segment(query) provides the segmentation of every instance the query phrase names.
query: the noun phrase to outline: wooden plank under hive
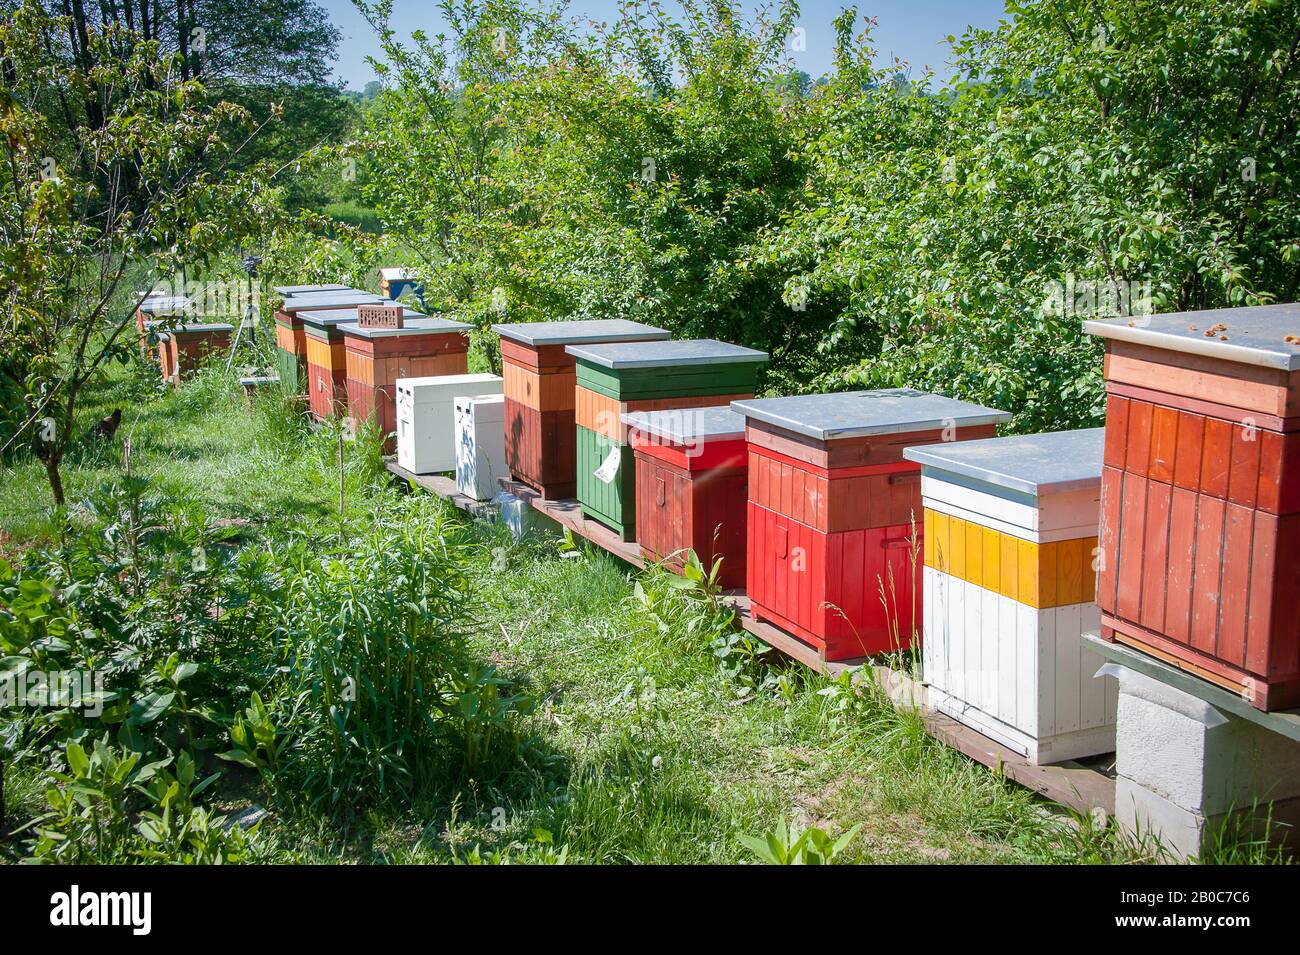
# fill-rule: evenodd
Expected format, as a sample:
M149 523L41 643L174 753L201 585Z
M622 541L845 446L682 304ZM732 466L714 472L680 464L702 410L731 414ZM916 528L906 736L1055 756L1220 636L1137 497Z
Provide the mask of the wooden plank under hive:
M635 457L636 535L644 558L663 561L670 569L681 570L688 551L693 551L707 570L722 560L718 581L725 590L745 587L747 460L744 418L725 407L705 407L629 413L622 416Z
M635 540L635 463L621 415L633 412L725 405L731 399L754 395L759 371L768 359L764 352L714 340L648 341L565 346L568 353L576 359L575 392L577 496L584 513L618 532L624 540Z
M1104 659L1085 648L1081 634L1098 630L1100 613L1094 602L1104 430L1094 429L908 447L904 457L921 465L924 520L923 672L932 706L1041 765L1114 751L1117 691L1113 678L1094 678Z
M1097 592L1103 638L1127 644L1240 694L1261 710L1300 706L1300 337L1300 305L1286 304L1158 315L1140 324L1114 320L1084 322L1085 330L1106 340L1107 427L1102 481L1101 564Z
M575 359L564 350L569 345L638 341L659 341L669 339L670 331L627 320L616 319L502 324L492 326L500 336L506 408L506 454L511 476L539 491L546 499L570 499L576 495Z
M755 617L772 623L815 648L824 661L853 659L909 647L919 629L923 534L919 465L904 459L905 446L989 437L1008 413L908 388L735 401L730 407L746 417L749 459L747 588Z
M210 323L196 324L192 323L168 329L166 346L170 355L164 369L177 384L193 375L212 353L229 350L233 325L225 323Z
M343 338L345 365L345 388L348 414L356 427L373 420L385 438L385 450L394 449L397 426L396 403L396 384L399 379L466 374L469 324L441 318L428 317L407 308L401 328L369 328L352 322L338 325L338 329Z
M381 304L386 300L376 295L351 288L343 288L288 294L274 315L276 342L276 364L283 384L299 394L307 390L306 333L300 316L303 311L329 311L345 309L354 311L361 304Z

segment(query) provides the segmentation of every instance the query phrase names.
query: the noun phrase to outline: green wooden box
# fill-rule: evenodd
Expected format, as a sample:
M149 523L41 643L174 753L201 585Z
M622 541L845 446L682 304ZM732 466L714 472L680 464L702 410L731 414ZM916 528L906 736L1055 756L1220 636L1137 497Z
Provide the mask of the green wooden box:
M576 361L577 415L577 494L583 513L616 530L624 540L635 540L635 466L632 448L627 442L621 414L634 411L697 407L725 403L738 396L753 397L759 372L769 358L764 352L714 340L679 341L629 342L566 346L566 350ZM617 462L609 460L617 447Z

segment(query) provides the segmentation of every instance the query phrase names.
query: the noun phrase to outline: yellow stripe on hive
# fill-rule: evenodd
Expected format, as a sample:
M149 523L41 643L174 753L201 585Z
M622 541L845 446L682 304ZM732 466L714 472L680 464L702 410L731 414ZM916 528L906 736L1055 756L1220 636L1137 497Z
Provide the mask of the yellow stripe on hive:
M1079 538L1041 544L1012 536L991 528L927 508L924 514L925 543L924 556L925 565L1038 609L1089 602L1095 597L1096 575L1093 565L1097 537Z

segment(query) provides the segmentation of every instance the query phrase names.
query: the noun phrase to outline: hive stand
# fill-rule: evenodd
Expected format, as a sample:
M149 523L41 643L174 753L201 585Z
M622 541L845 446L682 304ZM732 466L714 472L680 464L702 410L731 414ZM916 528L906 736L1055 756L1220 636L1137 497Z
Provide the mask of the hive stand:
M383 304L384 298L360 290L345 288L299 293L288 295L274 315L277 350L276 365L282 382L296 392L303 392L307 384L306 334L300 316L303 311L323 311L341 309L354 310L361 304Z
M746 417L749 461L747 588L755 618L769 622L814 647L826 662L856 658L910 647L920 612L922 516L919 465L903 459L904 446L992 436L997 423L1010 419L1004 412L910 389L890 389L793 397L733 401L731 408Z
M506 424L506 452L511 475L540 492L546 499L567 499L576 496L575 359L564 350L568 345L665 340L671 336L667 330L625 320L586 320L575 321L499 324L492 327L499 334L503 368Z
M355 323L355 309L352 321L337 325L343 340L345 369L344 374L347 411L355 427L373 419L384 436L395 435L397 429L396 384L399 379L466 374L469 324L440 318L425 317L406 308L402 328L367 328ZM395 448L395 438L385 437L385 451Z
M718 581L723 589L743 588L745 579L747 464L744 418L724 406L648 412L631 412L622 416L636 460L636 532L642 555L680 572L687 551L693 551L707 569L722 559Z
M622 415L631 412L727 405L732 399L754 395L759 370L768 360L764 352L714 340L686 340L566 346L566 351L576 359L576 388L577 496L584 513L607 525L627 541L635 540L635 465Z
M904 456L922 466L921 491L924 508L923 672L932 706L1041 764L1107 753L1114 750L1115 680L1094 677L1104 660L1082 646L1082 633L1099 628L1099 613L1094 603L1096 538L1104 435L1102 428L939 444L905 449Z
M1300 824L1300 712L1263 712L1233 693L1131 647L1088 634L1084 644L1108 660L1119 685L1115 806L1116 817L1129 833L1157 837L1164 847L1183 859L1199 856L1222 839L1227 826L1229 842L1239 842L1242 835L1296 848L1296 826Z
M1262 710L1300 705L1300 343L1300 305L1280 305L1160 315L1133 322L1089 321L1085 329L1106 339L1107 424L1100 538L1103 558L1097 592L1103 637L1127 643L1247 697Z

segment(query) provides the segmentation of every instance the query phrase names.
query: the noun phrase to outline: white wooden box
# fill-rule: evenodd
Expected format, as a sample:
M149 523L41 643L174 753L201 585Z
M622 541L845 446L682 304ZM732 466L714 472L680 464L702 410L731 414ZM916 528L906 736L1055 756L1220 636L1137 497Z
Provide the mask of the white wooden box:
M1117 690L1113 678L1094 676L1105 661L1083 646L1082 633L1099 627L1099 610L1093 603L1104 429L939 444L907 449L904 456L922 465L922 496L925 512L922 664L931 705L1041 765L1114 751Z
M497 478L509 476L505 447L505 400L502 394L480 397L458 396L455 401L456 479L458 490L464 495L479 500L490 500L497 492Z
M397 446L399 466L413 473L422 474L454 471L456 464L454 401L456 397L501 394L503 379L499 376L487 374L469 374L397 379L396 386Z

